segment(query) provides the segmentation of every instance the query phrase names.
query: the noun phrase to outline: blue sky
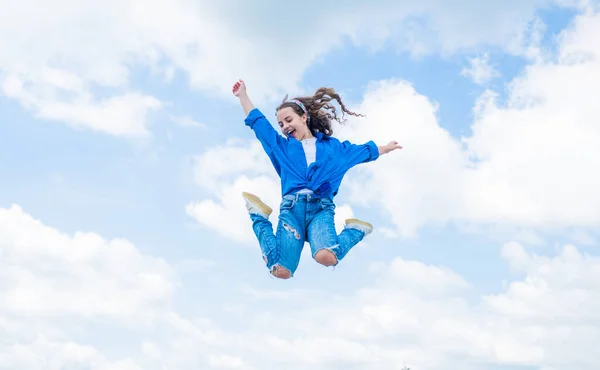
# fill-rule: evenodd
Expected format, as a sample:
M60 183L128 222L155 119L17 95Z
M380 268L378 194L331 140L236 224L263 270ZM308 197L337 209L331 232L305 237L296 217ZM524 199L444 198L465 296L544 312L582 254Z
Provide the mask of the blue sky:
M294 30L287 13L264 2L256 19L273 18L273 24L247 25L223 8L200 1L167 3L150 1L144 14L133 5L119 16L83 3L68 13L65 0L39 19L19 19L32 3L15 6L13 16L0 29L13 39L0 45L0 113L0 170L0 269L0 329L0 362L12 369L70 368L134 369L301 368L392 368L402 363L414 369L561 369L567 363L583 370L594 367L587 350L599 339L600 327L583 328L582 323L597 322L600 303L597 212L599 176L589 169L600 162L600 153L593 144L598 135L598 108L590 97L600 80L600 20L595 3L566 2L543 9L537 1L457 8L436 1L395 4L383 0L359 7L343 6L330 22L317 16ZM339 135L355 142L397 140L405 149L350 171L336 200L340 221L351 213L374 224L376 230L333 270L317 265L305 251L295 278L284 281L271 278L264 266L239 191L254 191L276 209L279 196L278 180L247 126L238 100L228 92L237 78L245 78L251 99L271 118L279 96L310 93L320 86L333 86L352 109L367 113L367 120L352 120ZM100 102L104 99L119 99L128 92L153 97L162 107L149 109L149 101L136 97L113 107ZM84 39L96 38L100 59L85 52ZM428 21L420 33L409 20L423 12ZM310 39L313 30L322 30L335 41ZM27 353L53 358L52 366L32 359ZM91 27L104 18L113 27ZM39 340L61 349L49 352ZM242 161L249 167L226 171ZM102 240L88 239L79 233L98 235ZM487 100L489 91L498 94L497 100ZM31 43L31 53L18 53ZM202 14L220 14L205 20Z

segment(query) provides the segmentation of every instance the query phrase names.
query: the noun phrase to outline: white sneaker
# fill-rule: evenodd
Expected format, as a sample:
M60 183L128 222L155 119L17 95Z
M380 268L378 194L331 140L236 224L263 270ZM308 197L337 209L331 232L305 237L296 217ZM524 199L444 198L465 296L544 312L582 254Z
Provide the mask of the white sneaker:
M245 192L242 192L242 196L246 202L246 207L249 213L261 215L263 217L268 219L273 210L266 204L257 196L253 194Z
M356 229L362 231L367 235L371 233L373 231L373 227L370 223L356 219L346 219L345 221L345 225L347 228L351 228Z

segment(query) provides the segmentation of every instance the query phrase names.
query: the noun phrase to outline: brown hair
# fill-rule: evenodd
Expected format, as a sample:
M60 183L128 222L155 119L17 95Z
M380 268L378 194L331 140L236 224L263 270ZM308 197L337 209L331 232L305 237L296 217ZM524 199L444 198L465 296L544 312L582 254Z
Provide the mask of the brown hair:
M336 100L340 106L342 111L342 118L345 112L350 115L364 117L364 115L358 114L347 110L338 93L332 88L320 87L313 96L307 97L298 97L294 99L301 101L308 113L308 126L311 131L316 132L320 132L328 136L333 135L333 131L330 120L334 119L340 123L345 123L336 115L336 109L331 103L332 100ZM283 108L290 107L299 115L301 116L305 113L299 105L292 101L285 101L276 109L278 111Z

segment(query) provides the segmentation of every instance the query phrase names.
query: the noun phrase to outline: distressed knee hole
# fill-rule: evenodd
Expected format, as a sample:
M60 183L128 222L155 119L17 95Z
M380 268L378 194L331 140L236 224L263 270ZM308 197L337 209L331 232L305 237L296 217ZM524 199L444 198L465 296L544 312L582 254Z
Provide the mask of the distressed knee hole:
M278 265L272 267L271 274L274 276L281 279L287 279L291 278L291 272L287 269Z
M300 239L300 235L296 229L289 225L285 223L284 222L283 226L285 230L289 232L294 234L295 239L299 240Z
M326 249L322 249L317 252L314 257L315 261L325 266L333 266L337 263L337 259L334 253L330 250Z

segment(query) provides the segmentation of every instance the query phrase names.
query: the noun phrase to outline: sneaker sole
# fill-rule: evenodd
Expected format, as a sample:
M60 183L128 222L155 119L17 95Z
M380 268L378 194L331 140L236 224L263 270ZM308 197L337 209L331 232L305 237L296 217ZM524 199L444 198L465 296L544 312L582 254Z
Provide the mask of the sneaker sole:
M242 193L242 194L244 198L245 198L256 206L263 212L268 215L270 215L271 214L273 210L258 197L255 195L245 192Z
M368 227L371 229L373 229L373 225L367 222L356 219L347 219L345 222L345 224L353 223L363 225Z

